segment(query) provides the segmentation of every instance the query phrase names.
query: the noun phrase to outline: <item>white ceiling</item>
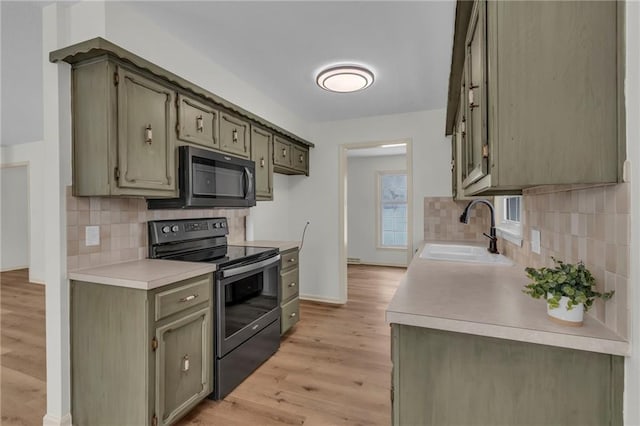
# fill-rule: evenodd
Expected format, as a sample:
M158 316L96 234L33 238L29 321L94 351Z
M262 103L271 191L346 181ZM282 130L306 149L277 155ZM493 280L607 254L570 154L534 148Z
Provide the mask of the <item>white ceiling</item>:
M192 2L163 1L159 2L132 2L135 7L178 37L237 75L306 120L325 121L443 108L446 104L448 73L450 65L455 6L455 1L283 1L258 1ZM328 93L315 85L315 76L322 67L344 62L368 65L377 76L374 85L361 92L349 94Z

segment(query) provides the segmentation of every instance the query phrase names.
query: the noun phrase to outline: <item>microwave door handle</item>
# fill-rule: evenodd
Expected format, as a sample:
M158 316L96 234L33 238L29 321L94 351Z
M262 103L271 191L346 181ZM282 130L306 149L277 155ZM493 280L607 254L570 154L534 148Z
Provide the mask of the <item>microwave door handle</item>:
M253 192L253 176L250 169L247 167L244 168L245 184L245 191L244 198L247 199L249 198L249 194Z
M248 272L257 271L280 261L281 257L279 254L271 258L258 262L234 268L223 270L222 273L223 278L226 278L241 274Z

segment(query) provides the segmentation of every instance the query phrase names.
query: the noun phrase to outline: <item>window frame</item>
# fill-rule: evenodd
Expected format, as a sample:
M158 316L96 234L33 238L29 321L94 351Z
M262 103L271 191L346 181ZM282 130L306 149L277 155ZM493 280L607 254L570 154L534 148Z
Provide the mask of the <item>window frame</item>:
M502 238L518 246L522 247L523 236L524 204L524 198L520 195L511 195L507 196L495 196L495 215L497 235ZM507 219L507 204L506 200L510 198L519 198L519 214L520 222Z
M376 213L376 218L375 222L376 230L376 248L380 250L390 250L395 251L400 250L404 251L408 249L409 234L409 214L408 210L409 198L408 200L409 194L408 190L409 184L409 178L407 170L380 170L375 172L376 203L375 207ZM402 175L406 176L407 182L407 198L404 203L395 203L397 204L405 204L407 222L406 229L406 239L407 243L403 246L393 246L383 245L382 236L383 238L382 223L382 178L387 175Z

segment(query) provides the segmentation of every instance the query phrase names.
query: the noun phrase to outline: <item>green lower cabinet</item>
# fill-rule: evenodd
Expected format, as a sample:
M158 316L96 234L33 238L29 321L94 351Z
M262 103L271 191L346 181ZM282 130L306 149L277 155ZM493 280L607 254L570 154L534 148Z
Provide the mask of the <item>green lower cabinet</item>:
M392 324L392 425L463 425L467 426L478 425L581 425L622 425L624 358L617 356L424 328Z
M212 319L213 285L212 274L206 274L149 291L77 281L71 281L71 370L72 417L75 424L86 426L95 425L169 425L174 423L213 391Z
M280 289L281 299L280 309L281 311L281 336L288 331L300 320L299 301L299 252L298 248L294 248L281 253Z

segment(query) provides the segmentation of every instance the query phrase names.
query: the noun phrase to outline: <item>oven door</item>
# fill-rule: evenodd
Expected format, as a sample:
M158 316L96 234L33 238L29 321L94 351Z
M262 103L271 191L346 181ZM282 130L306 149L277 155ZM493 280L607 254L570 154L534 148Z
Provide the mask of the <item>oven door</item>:
M280 305L279 283L280 254L261 261L242 265L222 270L217 273L216 288L217 298L216 353L217 357L221 358L280 317L279 303Z

